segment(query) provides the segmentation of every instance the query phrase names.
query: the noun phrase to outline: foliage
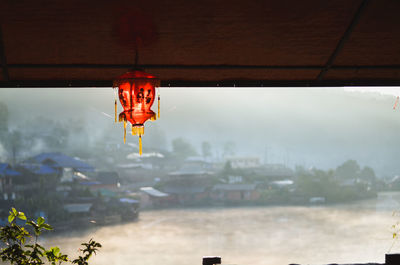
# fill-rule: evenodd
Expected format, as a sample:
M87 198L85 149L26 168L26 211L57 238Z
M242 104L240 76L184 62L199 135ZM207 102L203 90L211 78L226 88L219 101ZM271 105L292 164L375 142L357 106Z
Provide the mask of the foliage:
M22 136L20 132L15 130L10 132L9 132L7 145L8 143L8 149L11 156L11 161L14 166L17 162L17 158L19 158L20 153L23 147L22 142Z
M211 157L212 155L212 147L210 143L206 141L205 141L203 142L202 143L202 153L203 157Z
M260 195L260 201L264 202L266 204L281 204L279 205L288 204L290 201L291 195L290 195L288 190L286 189L270 189L272 190L265 189L267 190L263 190Z
M337 167L336 172L336 176L337 176L342 179L350 179L355 178L358 176L360 169L360 167L356 160L348 160L341 165Z
M234 169L233 169L230 161L227 161L224 166L223 173L223 175L228 175L233 174L235 173Z
M62 253L58 247L52 247L47 249L38 243L38 239L44 230L52 230L52 228L49 224L45 223L45 219L42 217L37 218L36 222L32 220L28 220L24 213L12 208L9 215L8 220L9 224L0 228L0 239L5 245L5 247L0 249L0 256L3 262L7 262L11 264L24 265L38 264L36 265L47 264L58 265L64 262L69 262L73 264L83 265L87 265L89 259L102 245L91 239L86 243L80 244L85 247L81 250L82 255L71 261L67 255ZM20 221L25 222L25 225L19 225Z
M74 264L83 265L87 265L88 263L89 258L94 254L96 254L97 250L101 247L101 244L96 242L91 239L90 239L88 243L82 243L81 245L85 247L82 251L82 252L84 255L85 256L80 256L76 259L71 262Z
M371 182L375 182L376 181L376 177L375 173L373 169L367 166L363 168L360 173L360 178L363 180Z
M223 157L225 157L234 156L235 154L236 145L235 144L233 141L228 141L224 143L223 148Z
M0 134L7 132L8 132L8 125L9 113L8 108L6 104L2 102L0 102Z
M391 246L389 250L388 251L389 254L390 252L394 246L397 240L399 239L400 235L400 221L398 221L393 225L392 226L392 235L393 241ZM397 212L393 212L393 216L396 217L400 216L399 215L399 213Z
M177 138L172 141L172 143L173 151L177 157L182 158L186 158L190 156L194 156L198 154L197 153L194 147L188 142L185 139L181 138Z
M374 171L371 167L365 166L365 167L361 169L361 168L357 162L358 161L352 160L348 160L345 162L336 169L336 176L343 180L357 179L358 178L363 181L372 183L376 182L376 176Z
M243 174L245 173L244 170L243 170L239 168L234 168L233 169L232 164L230 161L226 161L224 166L220 173L220 175L224 177L233 176L242 176L244 175L249 176L249 175L253 176L255 174Z
M25 191L24 196L19 197L15 202L15 206L19 209L22 209L26 214L31 215L43 211L49 216L49 221L57 221L64 220L68 217L68 213L60 206L63 202L63 196L53 191L46 191L46 195L44 197L39 189L33 189L30 191Z
M368 198L376 196L375 191L370 189L368 184L357 180L360 177L358 173L354 176L350 178L351 174L345 175L341 175L341 177L348 177L345 179L337 179L338 173L332 170L326 171L314 169L308 172L301 170L301 174L297 177L297 187L296 191L297 195L308 198L315 197L325 197L328 203L333 203L350 201L360 199ZM353 160L349 160L342 165L340 170L347 169L340 173L346 172L348 173L357 169L358 164ZM374 174L372 169L368 172ZM347 184L344 183L345 180L349 180Z

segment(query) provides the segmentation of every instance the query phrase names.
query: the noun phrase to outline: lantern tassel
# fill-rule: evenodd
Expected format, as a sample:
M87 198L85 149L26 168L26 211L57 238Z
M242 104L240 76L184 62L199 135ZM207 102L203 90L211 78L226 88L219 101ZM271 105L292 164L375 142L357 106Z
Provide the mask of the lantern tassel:
M142 153L142 137L143 136L139 135L139 154L141 157Z
M160 118L160 94L158 94L158 118Z
M117 101L115 98L115 109L114 107L115 111L115 122L116 124L118 120L117 119Z
M124 145L126 142L126 127L127 125L126 120L124 120Z

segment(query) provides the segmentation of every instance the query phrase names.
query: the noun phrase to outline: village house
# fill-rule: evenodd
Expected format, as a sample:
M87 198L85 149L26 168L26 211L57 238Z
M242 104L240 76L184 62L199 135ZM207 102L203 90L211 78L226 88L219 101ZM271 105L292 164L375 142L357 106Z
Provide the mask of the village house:
M15 177L14 186L14 190L20 193L31 190L39 188L41 186L44 188L51 188L56 186L59 180L58 171L52 167L38 163L29 162L25 162L20 164L15 168L22 174Z
M157 176L159 173L153 169L153 167L151 164L138 162L129 162L131 163L117 164L115 170L117 171L120 178L123 183L128 185L131 188L138 189L145 186L153 186L156 181L154 176Z
M15 170L7 163L0 163L0 190L2 194L2 198L3 200L7 200L12 199L13 201L16 197L15 191L13 189L13 178L20 176L21 176L21 173Z
M189 157L179 169L168 174L168 179L162 184L162 190L167 193L178 203L182 205L189 204L199 204L209 199L209 189L212 185L212 179L215 174L213 164L205 159L198 157Z
M260 161L261 160L257 157L231 157L226 160L228 161L233 169L242 169L257 168L261 166Z
M203 158L199 157L190 157L186 159L184 163L178 170L171 172L168 174L171 179L184 178L199 178L211 176L215 174L214 169L214 165L210 162Z
M68 156L61 153L53 152L55 153L42 153L29 159L25 162L29 163L33 163L45 165L52 168L57 171L60 178L61 182L72 182L78 172L87 174L93 172L94 172L94 167L84 162L79 159Z
M151 187L143 187L141 188L140 189L140 206L143 208L147 208L165 206L173 203L173 198L166 193L160 191Z
M214 186L210 195L212 199L222 201L229 201L233 202L242 201L254 201L260 199L260 193L256 189L256 184L241 184L237 183L235 184L218 184Z
M162 191L170 195L174 201L181 205L201 203L209 198L209 193L206 188L210 185L205 181L189 179L180 179L182 180L169 181L163 185Z
M96 191L106 190L110 191L115 192L119 191L121 186L119 177L117 172L113 172L101 171L102 172L97 172L97 176L96 177L81 181L79 183L81 187L85 187L87 188L94 193L98 192Z

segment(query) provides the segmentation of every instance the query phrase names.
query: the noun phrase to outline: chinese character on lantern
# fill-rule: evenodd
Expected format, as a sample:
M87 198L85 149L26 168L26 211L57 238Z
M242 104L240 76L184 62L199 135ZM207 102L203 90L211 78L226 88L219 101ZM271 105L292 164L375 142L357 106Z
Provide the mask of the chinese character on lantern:
M154 102L156 95L155 88L160 86L160 80L153 76L141 70L132 70L115 79L112 87L115 89L123 109L117 118L117 96L115 99L115 122L119 121L124 123L124 144L126 141L126 132L127 122L131 123L132 129L132 135L138 135L139 139L139 154L142 155L142 136L144 133L144 125L147 120L157 120L157 115L151 108ZM160 117L160 97L158 94L158 117Z

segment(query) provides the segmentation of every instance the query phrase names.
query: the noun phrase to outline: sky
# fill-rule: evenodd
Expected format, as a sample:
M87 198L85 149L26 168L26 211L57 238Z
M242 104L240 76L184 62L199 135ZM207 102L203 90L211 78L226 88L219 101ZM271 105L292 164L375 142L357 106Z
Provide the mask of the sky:
M160 88L161 96L161 120L146 123L146 131L147 141L153 141L154 131L163 131L167 140L167 148L171 149L171 140L180 137L190 141L201 153L201 143L206 140L212 144L215 158L221 157L224 144L230 141L235 143L236 156L259 157L261 161L269 163L282 163L292 167L296 165L326 169L335 168L348 159L356 159L361 166L371 166L381 176L400 174L400 141L398 134L400 127L400 110L393 110L393 106L400 89L390 87L356 88L349 88ZM20 128L35 115L64 122L79 120L88 128L92 141L101 135L107 128L114 127L113 132L122 134L121 124L113 124L114 108L113 103L114 95L111 88L59 88L33 89L18 88L0 90L0 101L6 103L10 112L10 127ZM127 141L137 141L132 137Z

